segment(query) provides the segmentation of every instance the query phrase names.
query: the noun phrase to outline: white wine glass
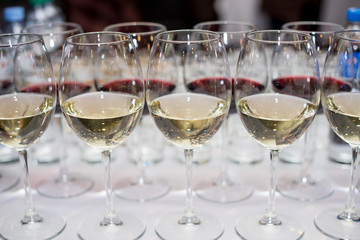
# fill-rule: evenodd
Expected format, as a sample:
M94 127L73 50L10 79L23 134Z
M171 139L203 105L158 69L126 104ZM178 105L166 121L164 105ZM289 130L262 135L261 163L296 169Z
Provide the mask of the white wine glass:
M237 220L235 227L237 233L244 239L261 239L265 238L272 239L297 239L302 237L304 233L302 223L297 222L295 217L287 216L278 217L275 209L276 177L276 164L281 150L302 136L313 120L320 102L320 93L319 70L315 55L315 51L311 36L300 32L275 30L249 32L245 37L244 47L240 53L234 87L236 106L245 127L251 136L262 145L270 151L270 187L267 208L264 216L245 216ZM297 81L299 75L305 78Z
M215 181L209 181L200 183L196 188L196 194L201 198L215 202L226 203L239 201L250 197L253 192L253 188L247 183L239 181L234 181L229 177L227 160L230 160L242 164L253 164L261 161L263 154L263 148L246 134L244 128L237 128L238 126L233 126L229 127L230 118L237 117L234 119L240 121L236 113L235 103L233 98L230 106L229 113L222 128L220 144L221 151L220 168L219 174ZM196 24L193 28L218 32L221 36L227 52L232 79L234 82L238 57L243 44L246 33L253 31L258 28L254 25L249 23L236 21L211 21ZM240 132L239 134L234 134L238 139L234 140L231 133ZM233 154L228 153L236 149L238 150ZM243 135L244 137L240 139L238 135Z
M184 214L172 213L161 218L155 225L156 233L163 239L216 239L223 234L223 224L216 218L195 213L193 203L192 168L193 155L197 148L208 142L219 129L226 117L231 101L231 80L229 66L227 59L226 50L222 42L220 34L214 32L199 30L177 30L160 33L156 36L151 52L146 79L147 86L146 97L149 111L154 120L156 125L167 140L184 150L186 173L186 208Z
M306 132L302 138L289 148L285 149L280 156L280 159L286 162L297 163L301 163L300 173L296 176L286 176L280 179L277 189L282 195L296 200L307 201L312 201L322 199L328 197L333 193L334 189L330 182L326 179L319 176L315 176L311 171L312 163L317 160L314 159L317 143L318 126L316 121L315 121ZM321 77L322 75L321 71L324 64L326 55L334 39L334 32L345 29L342 26L334 23L322 22L302 21L300 22L290 22L283 25L283 29L288 30L294 30L306 33L312 36L316 51L316 57L319 63L320 75ZM321 106L316 116L320 118L324 116Z
M116 189L115 194L120 197L125 199L138 201L142 202L159 198L167 194L170 190L170 186L164 181L149 178L146 173L146 167L159 163L163 160L164 154L164 140L160 133L157 131L149 113L145 102L144 110L137 127L129 138L126 146L129 157L136 163L138 171L136 178L130 181L121 181L115 184ZM105 27L104 31L114 31L126 33L132 36L141 65L143 74L145 76L150 53L151 47L157 34L166 30L165 26L161 24L152 22L126 22L115 24Z
M80 195L90 190L94 185L93 181L76 173L76 174L69 173L67 159L67 144L69 144L65 139L66 134L62 122L64 120L59 103L58 101L53 119L55 124L54 125L58 130L59 134L51 137L55 137L55 148L48 147L48 150L42 149L47 147L43 142L39 143L37 147L39 154L44 155L54 155L52 156L46 156L52 158L54 157L59 159L60 169L59 174L54 178L42 181L37 187L37 191L43 196L55 198L68 198ZM56 80L58 81L60 69L61 56L64 42L69 37L83 32L82 28L78 23L64 22L58 22L56 23L45 23L26 26L22 31L26 33L31 33L38 34L42 36L51 59ZM51 151L47 154L43 151ZM49 143L49 139L44 139L47 140Z
M121 238L136 239L143 235L145 229L145 225L142 220L129 214L117 214L114 207L114 195L112 187L111 170L111 153L113 149L123 143L139 121L144 105L145 88L140 65L131 36L117 32L94 32L75 35L70 37L66 40L62 56L59 87L60 106L70 127L81 140L90 146L101 151L105 172L106 209L102 220L91 216L78 225L77 234L82 239L117 239ZM84 64L88 65L90 71L87 76L92 79L84 78L83 74L79 72Z
M1 58L11 58L13 61L13 71L10 79L12 83L12 92L0 95L0 120L1 124L0 131L0 139L1 143L9 147L17 150L24 175L23 179L26 205L25 212L12 209L1 209L2 215L6 216L0 228L0 233L3 238L8 239L49 239L59 234L65 227L66 223L64 218L56 213L46 210L37 211L32 200L29 170L28 148L42 136L49 124L55 110L56 102L56 84L53 73L50 59L41 36L30 34L6 34L0 36L0 54Z
M344 209L338 208L328 210L319 214L315 218L315 224L318 229L326 235L338 239L358 239L360 235L360 214L355 203L356 184L359 180L358 168L359 164L360 131L359 119L360 115L358 105L360 102L359 78L360 74L358 70L359 59L357 58L360 45L360 30L351 31L340 31L335 33L335 38L327 55L324 66L321 85L322 93L321 101L325 115L333 131L343 140L349 144L352 150L352 159L351 168L349 176L349 188Z

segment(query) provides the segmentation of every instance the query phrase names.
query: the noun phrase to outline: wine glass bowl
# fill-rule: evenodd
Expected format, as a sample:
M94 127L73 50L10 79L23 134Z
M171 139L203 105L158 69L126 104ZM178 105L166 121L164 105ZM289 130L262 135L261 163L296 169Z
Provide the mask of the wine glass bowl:
M88 218L79 225L77 233L80 238L86 239L90 238L99 239L117 239L122 236L131 239L137 239L145 232L145 224L139 219L130 215L118 215L115 210L110 167L112 150L124 142L139 121L144 105L145 89L142 77L140 64L136 54L134 45L131 37L125 34L117 32L95 32L75 35L67 39L62 56L59 86L60 105L70 127L81 140L88 145L101 151L105 172L106 209L103 219ZM86 75L82 74L83 69L78 66L85 66L90 70Z
M157 127L167 140L184 150L187 183L186 192L186 209L183 215L177 214L170 214L160 219L155 226L156 233L163 239L215 239L222 235L223 225L217 219L203 215L199 216L194 212L193 201L192 174L192 165L193 155L197 148L208 142L218 130L226 117L231 100L231 84L230 71L224 46L218 33L200 30L178 30L159 33L156 37L151 51L146 80L147 87L146 96L149 111L154 120Z
M130 159L137 164L138 172L136 178L129 181L121 181L115 185L116 187L115 194L124 199L140 201L142 202L159 198L170 192L170 187L165 181L149 178L146 173L146 166L159 163L163 160L164 154L164 140L160 133L158 132L149 114L148 109L145 102L143 114L137 127L134 132L129 138L126 145L127 152ZM131 35L142 67L143 77L145 75L150 54L151 47L157 34L166 30L165 26L161 24L152 22L127 22L123 23L119 23L108 26L103 31L113 31L126 33Z
M359 139L360 134L358 121L359 115L357 105L359 102L359 81L358 54L360 43L360 30L344 30L335 33L334 41L327 55L324 66L321 86L322 90L321 103L322 101L323 110L332 130L344 141L349 144L352 150L352 159L349 177L349 188L346 203L344 209L331 209L318 214L315 218L314 224L322 233L333 238L342 239L357 239L360 233L359 223L360 215L355 203L356 184L360 180L355 171L359 163L359 148L360 144Z
M53 198L68 198L80 195L90 190L94 184L90 179L68 171L67 157L68 141L70 138L65 137L66 135L63 122L64 118L61 111L59 101L57 101L54 118L53 119L54 123L51 125L52 129L45 135L44 140L37 143L32 150L33 155L37 159L39 163L47 163L59 159L60 169L59 174L54 178L41 182L37 188L37 190L41 195ZM64 43L67 38L73 35L78 34L83 32L82 28L79 24L68 22L59 22L57 23L45 23L26 26L22 31L28 33L40 34L43 38L50 57L52 62L54 74L56 79L59 79L61 57Z
M10 216L5 217L0 229L1 236L6 239L44 239L51 238L59 234L65 227L65 219L57 214L50 211L37 211L34 205L31 194L31 187L29 175L28 158L27 150L33 144L42 136L49 124L55 110L57 88L53 73L50 59L41 36L32 34L5 34L0 36L0 50L2 59L8 59L12 66L13 71L10 76L11 88L11 92L0 95L0 119L1 123L0 136L1 143L8 147L17 150L24 175L23 179L24 185L26 209L25 213L11 210L2 210L2 214Z
M237 221L235 227L237 234L246 239L257 239L265 237L283 239L298 239L305 233L302 224L286 216L277 216L275 208L276 178L276 163L282 149L290 145L304 133L312 121L320 103L320 89L318 64L315 58L315 49L310 35L292 31L276 30L253 31L246 35L243 48L240 54L238 62L234 88L235 92L235 103L241 119L246 129L250 135L270 152L270 185L268 203L265 214L261 217L252 217L244 216Z

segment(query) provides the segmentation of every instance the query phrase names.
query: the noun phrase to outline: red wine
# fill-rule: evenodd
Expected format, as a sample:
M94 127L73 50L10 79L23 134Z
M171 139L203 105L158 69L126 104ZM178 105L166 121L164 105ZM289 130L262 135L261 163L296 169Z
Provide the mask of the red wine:
M302 76L288 75L290 76L286 76L275 79L272 82L275 92L283 93L286 94L301 97L308 97L313 95L318 91L320 87L317 78L312 76ZM308 82L307 85L303 83Z
M226 93L229 88L230 90L230 84L231 84L228 78L220 77L210 77L208 78L203 78L195 80L187 84L187 88L191 91L197 93L207 93L212 95L214 94L218 95L221 94Z
M7 79L3 79L5 80L0 80L0 95L10 93L12 90L12 85L13 87L12 81L11 81Z
M349 83L333 77L325 76L323 79L322 84L324 92L326 93L329 91L331 92L329 93L342 92L350 92L352 88L351 84Z

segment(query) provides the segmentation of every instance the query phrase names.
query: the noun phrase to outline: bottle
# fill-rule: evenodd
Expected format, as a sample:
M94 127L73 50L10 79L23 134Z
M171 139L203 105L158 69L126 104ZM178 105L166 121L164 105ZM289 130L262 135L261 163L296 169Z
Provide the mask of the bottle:
M23 27L24 23L25 15L25 11L24 7L20 6L11 6L13 7L8 7L4 8L4 18L5 22L3 30L3 33L20 33Z
M59 7L55 5L54 0L29 0L29 2L30 8L27 16L26 25L30 25L42 23L62 22L65 21L65 16L63 12Z
M346 164L350 164L352 160L351 147L339 137L332 131L330 131L330 141L328 151L328 155L330 160L340 163ZM360 30L360 8L355 7L347 8L346 17L347 22L345 26L345 30ZM354 44L353 47L354 71L355 69L354 77L356 78L358 73L358 69L360 58L360 47ZM350 78L350 73L347 68L344 68L344 72L342 74ZM360 40L360 33L359 38Z

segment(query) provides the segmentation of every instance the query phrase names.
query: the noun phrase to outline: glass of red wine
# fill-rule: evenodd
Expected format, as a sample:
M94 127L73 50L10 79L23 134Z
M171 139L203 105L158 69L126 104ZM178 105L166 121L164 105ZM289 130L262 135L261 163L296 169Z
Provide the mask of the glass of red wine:
M156 130L156 126L150 116L146 104L139 123L137 127L129 138L126 145L128 156L137 164L138 173L135 179L131 179L127 181L122 180L116 184L115 194L120 197L125 199L139 201L143 202L161 197L170 192L170 186L164 181L157 179L152 179L148 177L145 170L147 166L159 163L163 160L164 154L164 140L160 133ZM106 27L104 31L114 31L126 33L131 35L133 39L137 54L139 58L144 77L147 69L151 47L157 34L166 30L165 26L161 24L152 22L126 22L111 25ZM149 81L161 81L153 79ZM173 86L169 85L170 90ZM154 83L154 86L158 85Z
M216 239L223 234L223 224L217 219L213 217L195 213L193 203L192 169L193 165L193 158L197 148L208 142L219 129L226 118L231 101L231 82L230 71L225 48L222 42L220 34L213 32L201 30L177 30L160 33L156 36L151 51L146 80L147 86L146 94L149 111L154 120L157 127L167 140L178 147L183 149L185 157L186 179L186 208L184 213L172 213L161 218L155 225L156 233L163 239Z
M349 144L352 150L352 160L349 177L349 187L345 207L335 207L319 214L315 218L315 224L318 229L326 235L336 239L358 239L360 235L360 214L355 202L356 184L359 180L358 168L359 164L360 134L359 122L360 114L358 105L360 102L360 88L359 90L360 75L359 64L360 30L336 31L334 40L327 55L324 66L321 86L322 90L321 101L325 115L333 131L343 140Z
M302 201L312 201L325 198L331 195L334 190L330 182L320 176L311 173L311 166L314 160L314 156L316 151L316 147L319 141L317 141L318 132L320 123L317 120L324 117L321 107L320 108L314 122L312 124L303 136L293 145L283 151L280 155L280 159L286 162L297 163L301 163L301 169L299 175L295 176L285 176L280 179L277 189L283 196ZM319 22L303 21L301 22L291 22L284 24L283 29L299 31L311 35L316 49L316 57L319 64L320 74L322 76L321 72L324 65L326 54L333 41L335 31L343 30L342 26L337 24L325 22ZM286 87L284 84L286 81L288 85L294 84L295 85L299 82L307 80L306 76L300 75L279 79L273 83L279 91L287 91Z
M54 77L50 59L41 36L32 34L5 34L0 36L0 58L5 59L12 59L13 69L10 79L12 84L10 93L0 94L0 139L1 143L13 149L17 150L21 166L23 170L23 178L26 206L25 211L4 206L2 206L1 213L4 217L0 227L0 234L3 239L49 239L58 235L65 228L66 222L64 218L48 209L37 210L34 205L31 193L31 189L28 152L29 147L37 141L43 134L47 128L55 111L57 94L56 82Z
M70 127L81 141L96 149L102 157L105 173L105 183L106 205L105 214L99 213L96 210L86 216L87 218L78 226L77 233L80 239L137 239L141 237L146 229L143 221L123 211L121 214L117 214L114 207L114 197L111 174L111 151L124 142L139 121L144 106L145 96L145 88L142 76L140 64L132 38L127 34L116 32L93 32L70 36L65 43L61 63L59 85L59 95L61 109ZM86 76L82 73L84 65L90 68Z
M224 203L234 202L246 199L253 193L253 189L249 184L238 181L233 181L228 174L227 160L231 160L237 163L244 164L253 164L262 161L264 149L247 134L236 113L235 103L233 97L230 107L229 113L221 130L221 135L220 146L222 155L220 155L221 163L219 175L214 181L200 183L196 188L196 194L200 197L207 200ZM246 33L256 30L256 26L250 23L234 21L212 21L199 23L193 28L218 32L221 36L227 52L232 79L234 81L238 56L243 45L243 41L245 37ZM196 92L210 82L206 78L201 82L198 81L191 85L190 89Z
M248 33L245 38L244 45L239 57L235 82L235 103L241 119L249 134L270 152L270 177L269 181L270 187L267 207L264 215L244 216L237 220L235 227L237 233L244 239L261 239L265 236L270 239L300 239L304 233L304 227L296 220L296 216L278 216L275 209L276 181L276 164L281 150L290 145L304 134L314 118L320 102L320 87L318 63L315 57L315 48L310 35L294 31L276 30L265 30ZM300 75L306 77L307 81L297 81L292 77ZM286 79L281 81L281 90L277 85L277 79Z
M39 155L59 158L60 168L59 174L54 178L45 180L38 185L37 190L43 196L55 198L68 198L80 195L90 190L94 184L92 180L77 173L69 173L67 159L68 159L67 152L69 140L66 136L65 129L62 127L67 125L63 124L64 118L60 108L59 101L57 104L53 120L55 124L53 125L59 134L49 133L51 134L50 138L55 138L55 143L48 153L44 152L46 147L46 143L51 141L49 138L37 145L38 154L33 151L34 158ZM60 68L61 56L64 42L69 37L83 32L82 28L79 24L68 22L60 22L56 23L47 23L30 25L21 30L24 32L38 34L42 36L51 59L56 80L58 81ZM80 91L87 91L90 87L84 86L79 88ZM40 84L38 87L41 88Z

